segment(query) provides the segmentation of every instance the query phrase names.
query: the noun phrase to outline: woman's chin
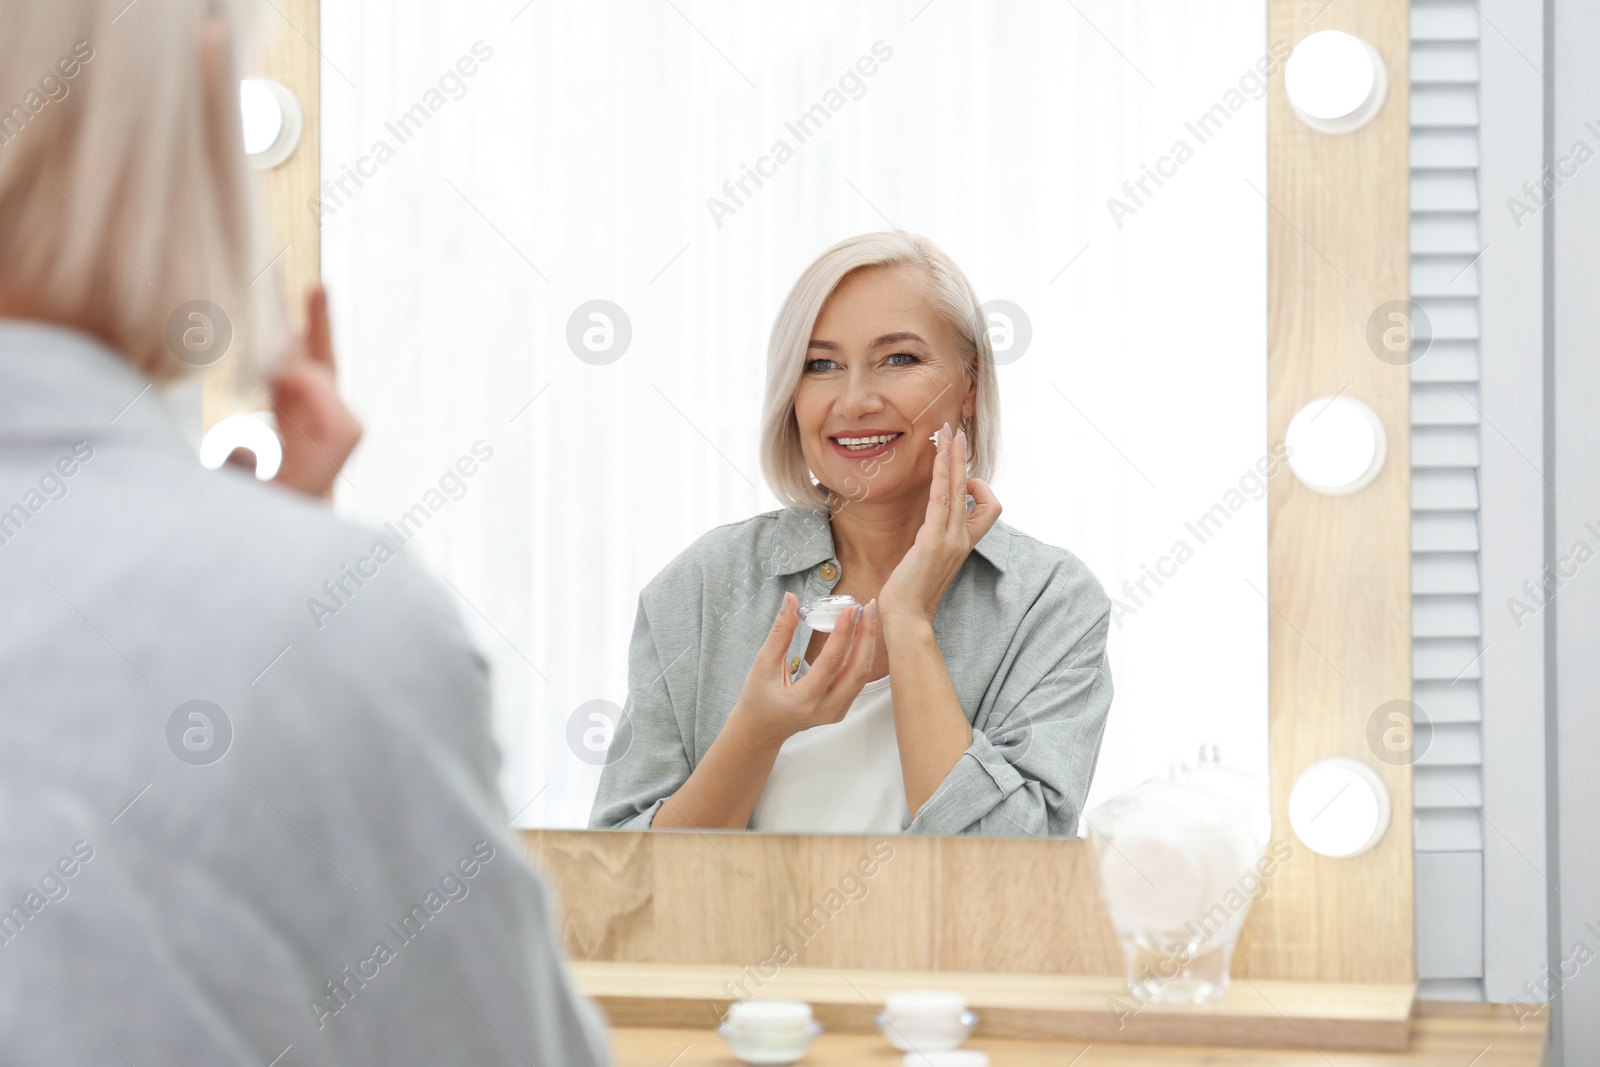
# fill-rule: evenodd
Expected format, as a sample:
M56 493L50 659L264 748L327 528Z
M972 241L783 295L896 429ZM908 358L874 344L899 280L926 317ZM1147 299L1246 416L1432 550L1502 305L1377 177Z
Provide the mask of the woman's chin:
M910 495L906 487L897 481L892 483L884 480L881 476L874 478L867 472L855 468L830 472L831 477L824 477L821 483L832 488L836 495L852 503L864 503L870 500L874 505L891 501L905 499L909 502Z

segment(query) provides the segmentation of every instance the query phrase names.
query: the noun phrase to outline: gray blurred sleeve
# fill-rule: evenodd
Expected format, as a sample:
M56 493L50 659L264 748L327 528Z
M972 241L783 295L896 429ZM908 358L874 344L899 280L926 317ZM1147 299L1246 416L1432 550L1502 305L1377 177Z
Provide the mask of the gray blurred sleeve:
M596 1004L578 990L564 959L558 898L553 890L522 855L496 782L501 758L492 736L488 664L464 629L458 604L429 575L415 573L418 610L444 631L428 640L434 654L452 657L455 663L435 665L448 676L466 676L454 698L431 700L415 714L455 743L429 744L442 780L455 782L471 811L481 813L474 839L491 842L497 857L483 866L453 922L450 944L439 947L441 965L454 974L447 987L495 1034L501 1057L476 1063L536 1064L542 1067L612 1067L606 1021ZM413 819L392 827L399 837L414 836L418 852L434 855L462 840L461 828L452 826L430 840L426 821ZM391 686L392 698L404 692L426 702L431 694L417 687ZM388 670L407 651L385 650ZM470 912L465 906L480 894L484 899ZM420 658L427 654L419 647L410 653ZM479 1027L473 1037L486 1036Z

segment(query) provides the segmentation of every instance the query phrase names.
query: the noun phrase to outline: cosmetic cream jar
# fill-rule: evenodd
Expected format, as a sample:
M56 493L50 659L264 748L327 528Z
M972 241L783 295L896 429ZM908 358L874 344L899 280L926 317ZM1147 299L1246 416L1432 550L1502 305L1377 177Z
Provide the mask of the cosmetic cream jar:
M942 1051L910 1051L905 1054L902 1061L905 1067L988 1067L990 1060L989 1055L983 1051L962 1049Z
M958 992L942 990L907 990L888 994L885 1009L876 1019L879 1030L894 1047L903 1051L939 1051L955 1049L970 1035L977 1022L976 1016L966 1009L964 997Z
M799 607L797 611L800 620L819 632L832 632L836 622L845 612L855 609L858 605L854 597L848 594L823 596Z
M733 1002L718 1032L734 1054L745 1063L757 1065L777 1065L793 1063L802 1057L823 1027L813 1020L811 1005L802 1001L748 1000Z

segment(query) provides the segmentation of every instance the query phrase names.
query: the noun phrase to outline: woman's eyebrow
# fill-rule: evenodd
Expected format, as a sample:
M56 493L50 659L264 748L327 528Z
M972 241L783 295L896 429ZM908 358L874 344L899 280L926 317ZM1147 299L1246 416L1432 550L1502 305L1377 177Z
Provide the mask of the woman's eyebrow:
M884 335L872 341L868 348L876 348L891 344L907 341L914 341L926 344L925 340L913 332L902 331ZM830 351L839 351L840 347L837 343L824 340L811 340L808 344L808 349L818 349Z

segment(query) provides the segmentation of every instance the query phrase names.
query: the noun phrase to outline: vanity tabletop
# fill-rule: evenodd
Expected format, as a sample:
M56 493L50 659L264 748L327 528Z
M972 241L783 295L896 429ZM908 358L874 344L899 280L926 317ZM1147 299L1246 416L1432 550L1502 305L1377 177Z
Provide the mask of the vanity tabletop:
M1246 1049L1053 1041L970 1040L965 1047L988 1051L993 1067L1141 1067L1145 1065L1215 1065L1312 1067L1536 1067L1542 1062L1547 1016L1543 1013L1527 1016L1520 1025L1510 1006L1471 1003L1419 1002L1412 1023L1411 1048L1404 1053L1361 1053L1304 1049ZM739 1067L740 1063L712 1030L618 1028L611 1030L615 1067ZM902 1056L877 1035L823 1034L799 1063L800 1067L900 1067Z

